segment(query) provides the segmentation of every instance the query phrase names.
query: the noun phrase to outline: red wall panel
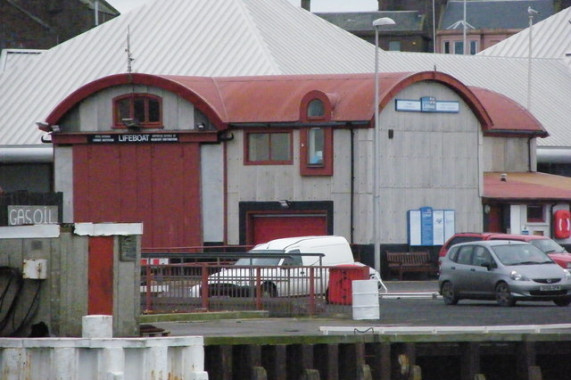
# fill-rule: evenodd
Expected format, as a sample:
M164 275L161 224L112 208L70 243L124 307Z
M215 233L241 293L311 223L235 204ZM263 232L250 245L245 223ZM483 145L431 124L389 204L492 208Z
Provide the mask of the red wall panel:
M144 248L159 247L182 247L202 244L200 189L200 152L198 144L156 144L74 145L74 222L143 222L144 231L142 244Z

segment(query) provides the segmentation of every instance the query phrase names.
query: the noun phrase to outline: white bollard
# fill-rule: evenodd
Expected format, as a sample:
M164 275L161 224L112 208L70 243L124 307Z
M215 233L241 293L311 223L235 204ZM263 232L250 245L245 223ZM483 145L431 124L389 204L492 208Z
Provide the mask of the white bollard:
M378 282L377 280L352 280L352 304L353 320L376 320L380 319L379 297Z
M113 338L113 317L110 315L87 315L82 318L82 338Z

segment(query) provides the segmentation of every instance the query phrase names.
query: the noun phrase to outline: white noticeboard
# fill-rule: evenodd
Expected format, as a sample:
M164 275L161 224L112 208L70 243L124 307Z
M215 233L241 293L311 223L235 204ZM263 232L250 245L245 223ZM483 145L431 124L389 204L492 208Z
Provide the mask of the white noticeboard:
M444 239L444 233L445 229L444 220L444 210L433 210L433 245L443 245L445 240Z
M409 245L416 246L421 245L421 235L420 210L410 210L409 213Z
M429 207L423 207L422 209L412 210L408 210L408 242L410 246L434 246L443 245L455 232L455 211L450 209L432 209ZM423 218L423 210L425 214Z

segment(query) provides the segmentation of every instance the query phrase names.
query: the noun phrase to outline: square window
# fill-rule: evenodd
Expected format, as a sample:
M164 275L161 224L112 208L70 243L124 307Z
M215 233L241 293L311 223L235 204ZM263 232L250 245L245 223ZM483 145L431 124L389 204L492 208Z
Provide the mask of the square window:
M126 94L113 99L114 115L114 128L123 128L131 126L135 126L143 128L158 128L162 127L161 110L161 99L156 96L148 94ZM130 121L131 125L126 125L126 120Z
M401 51L401 42L399 41L389 41L389 51Z
M291 164L292 157L291 142L291 132L254 132L250 133L247 133L246 144L246 154L245 155L247 164Z
M545 222L544 208L543 205L528 205L527 208L527 222L532 223L541 223Z
M455 41L454 44L454 54L458 54L460 55L464 54L464 50L463 41Z

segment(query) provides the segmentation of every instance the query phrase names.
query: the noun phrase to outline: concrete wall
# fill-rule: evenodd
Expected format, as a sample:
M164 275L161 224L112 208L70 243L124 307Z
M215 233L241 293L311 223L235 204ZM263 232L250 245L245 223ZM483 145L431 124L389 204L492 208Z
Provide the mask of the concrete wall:
M94 380L98 379L129 380L208 380L208 375L204 370L204 349L202 337L175 337L171 338L140 338L122 339L100 338L96 339L54 338L32 339L0 339L0 367L3 380Z

